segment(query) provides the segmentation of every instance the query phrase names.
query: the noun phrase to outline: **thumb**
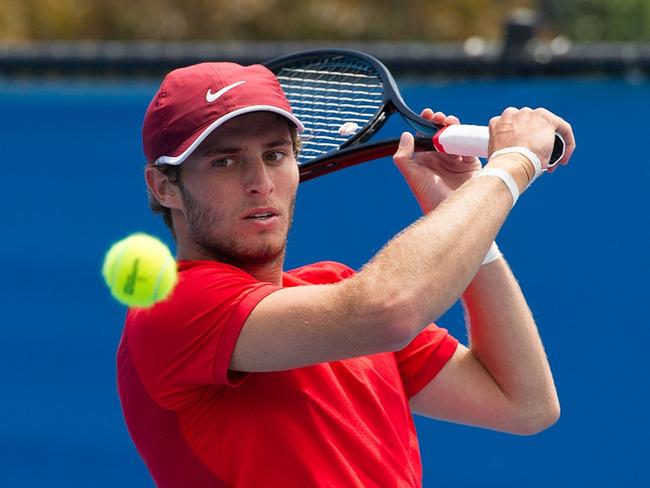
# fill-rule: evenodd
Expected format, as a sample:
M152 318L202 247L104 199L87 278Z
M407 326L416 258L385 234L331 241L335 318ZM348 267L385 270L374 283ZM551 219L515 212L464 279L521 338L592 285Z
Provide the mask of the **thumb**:
M398 148L393 157L394 162L399 166L403 165L405 163L413 158L414 148L414 139L412 135L408 132L404 132L401 136Z

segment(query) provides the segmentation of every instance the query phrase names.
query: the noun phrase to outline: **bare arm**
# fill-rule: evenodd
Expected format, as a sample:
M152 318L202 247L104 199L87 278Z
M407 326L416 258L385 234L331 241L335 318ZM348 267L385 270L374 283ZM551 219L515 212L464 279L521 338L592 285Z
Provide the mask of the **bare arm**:
M273 293L261 301L248 318L241 333L231 361L231 368L244 371L267 371L293 368L315 363L398 349L410 341L423 327L446 311L458 298L473 277L511 206L511 197L501 182L493 178L481 178L470 182L436 209L393 239L355 276L338 284L286 288Z
M244 371L273 371L397 349L405 345L431 321L436 319L456 301L475 275L483 258L510 210L512 198L505 185L496 176L466 180L424 217L393 239L354 277L336 285L311 286L282 289L262 300L247 319L231 360L231 368ZM541 114L532 120L503 120L494 131L503 130L505 135L495 136L492 149L513 145L527 145L520 140L539 130ZM531 169L519 155L504 155L491 162L491 166L504 169L514 176L521 191L526 188ZM560 124L556 119L546 120L546 141L539 144L538 152L550 151L554 132ZM407 136L396 157L397 162L412 154L412 139Z
M413 411L427 416L521 434L536 433L554 423L559 416L559 403L550 368L534 321L521 289L504 259L498 260L481 268L462 296L470 339L469 348L460 345L454 355L439 374L422 390L410 400ZM518 126L510 122L507 110L504 114L507 123L492 127L497 134L504 133L507 140L517 139ZM440 183L428 193L414 191L423 207L440 198ZM574 148L574 141L569 137L569 153L563 162L567 161ZM517 114L527 118L535 115L530 109ZM545 156L538 146L537 153ZM446 123L457 123L456 119ZM510 146L521 145L510 142ZM526 147L535 148L534 144Z
M471 348L460 346L450 361L437 376L421 391L411 399L411 407L417 413L431 417L521 434L535 433L555 422L559 416L559 404L550 368L534 320L523 295L505 260L501 259L482 267L462 297L466 312Z

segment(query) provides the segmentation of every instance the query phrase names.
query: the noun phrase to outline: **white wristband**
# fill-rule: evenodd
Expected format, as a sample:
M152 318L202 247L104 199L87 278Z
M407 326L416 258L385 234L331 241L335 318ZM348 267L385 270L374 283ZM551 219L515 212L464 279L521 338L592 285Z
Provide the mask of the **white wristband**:
M482 266L490 263L496 260L502 256L502 254L499 249L496 243L497 242L493 242L490 247L484 259L481 264Z
M500 168L484 168L479 174L478 176L495 176L501 179L511 193L513 200L513 208L519 196L519 190L517 185L513 177L506 171Z
M490 155L490 159L504 154L513 153L518 153L524 156L534 165L535 173L528 186L538 177L546 170L542 169L542 165L540 160L538 156L529 149L525 147L519 146L515 146L513 147L509 147L503 148L494 152Z

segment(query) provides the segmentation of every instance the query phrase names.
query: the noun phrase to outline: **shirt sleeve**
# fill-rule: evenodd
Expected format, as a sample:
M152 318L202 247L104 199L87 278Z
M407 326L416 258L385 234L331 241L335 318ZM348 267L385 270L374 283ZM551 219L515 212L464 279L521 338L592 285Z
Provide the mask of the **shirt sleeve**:
M330 261L322 261L316 263L294 269L289 272L291 277L300 279L309 283L328 284L337 283L352 276L356 273L353 269L341 263Z
M246 273L230 266L218 264L190 269L180 274L178 285L169 299L148 310L130 310L127 319L128 340L136 367L147 390L160 404L169 408L179 408L181 402L187 399L192 391L198 391L208 385L238 386L246 377L246 373L229 371L230 360L241 330L250 313L261 300L280 288L274 284L258 281Z
M447 330L432 324L427 327L410 343L400 351L394 352L406 394L410 398L416 394L434 378L453 355L459 342L449 334Z

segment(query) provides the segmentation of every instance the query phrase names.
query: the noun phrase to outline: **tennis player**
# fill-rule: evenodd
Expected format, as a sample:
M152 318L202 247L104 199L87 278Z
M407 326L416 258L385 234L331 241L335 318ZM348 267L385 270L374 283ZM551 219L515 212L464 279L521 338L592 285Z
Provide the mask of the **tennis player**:
M180 279L172 297L150 309L129 310L118 352L119 392L128 429L156 484L161 487L307 487L420 487L423 474L412 414L524 435L534 434L555 423L560 413L553 379L533 317L514 276L493 242L515 201L550 157L556 131L567 140L566 164L575 145L569 124L544 109L508 109L490 121L490 158L484 170L476 159L414 152L412 135L404 133L394 158L425 214L395 237L359 271L329 260L285 272L284 259L299 179L296 158L302 124L293 113L274 75L264 67L206 62L168 73L146 112L143 129L146 181L153 210L162 213L176 240ZM466 347L433 322L460 297L465 307L470 340ZM456 117L425 110L423 116L439 124L458 124Z

